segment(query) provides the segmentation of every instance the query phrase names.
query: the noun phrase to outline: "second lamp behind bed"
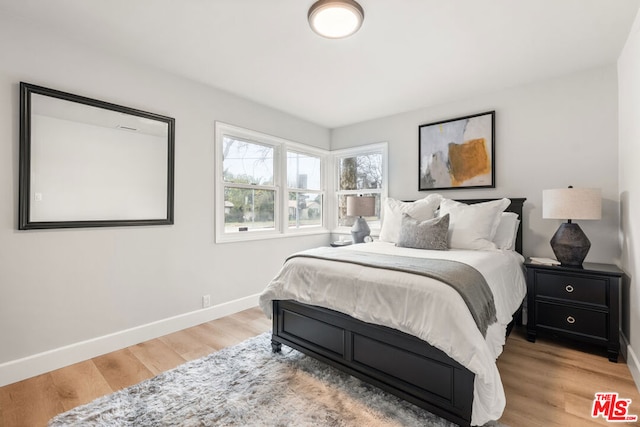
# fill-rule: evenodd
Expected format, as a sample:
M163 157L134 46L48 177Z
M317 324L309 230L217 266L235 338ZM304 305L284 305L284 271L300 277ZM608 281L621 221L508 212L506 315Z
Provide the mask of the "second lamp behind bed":
M363 217L372 216L375 214L375 197L369 196L347 196L347 207L346 216L356 216L354 224L351 230L352 239L353 243L363 243L366 237L370 235L370 229L366 221Z

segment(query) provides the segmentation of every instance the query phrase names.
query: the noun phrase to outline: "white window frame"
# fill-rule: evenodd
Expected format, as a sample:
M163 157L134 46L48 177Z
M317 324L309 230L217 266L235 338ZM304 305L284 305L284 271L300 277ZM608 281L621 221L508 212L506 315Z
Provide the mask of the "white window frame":
M325 225L326 211L326 193L323 189L327 188L324 178L324 170L328 161L328 152L324 152L322 156L316 153L311 153L307 147L302 150L294 148L290 143L285 151L285 160L287 164L287 173L288 171L288 153L293 153L310 157L320 158L320 175L321 183L319 189L308 189L296 187L290 187L288 181L288 174L285 175L285 180L286 184L284 197L286 198L287 204L287 212L284 226L288 231L290 233L299 233L322 226L324 228L328 230ZM309 225L298 227L289 227L288 213L289 193L292 192L300 194L304 193L320 195L321 201L321 212L320 225Z
M329 151L221 122L215 122L215 232L215 239L216 243L258 240L298 235L328 233L327 218L328 201L327 192L327 165L329 161ZM235 138L261 145L273 147L274 151L274 170L273 185L266 186L246 184L226 183L223 176L223 140L224 136ZM226 186L245 187L249 189L263 189L275 191L274 210L274 230L251 230L239 232L225 232L225 211L224 207L225 191ZM323 201L321 221L320 225L297 228L289 228L288 219L288 190L307 193L320 193ZM321 189L308 190L288 187L287 176L287 155L289 151L320 158L321 166Z
M380 225L383 221L384 203L388 195L388 142L376 143L332 151L331 156L333 189L331 211L331 233L350 234L350 227L339 225L339 220L338 203L340 195L380 194ZM379 152L382 156L382 188L378 189L352 190L339 190L340 181L339 176L340 159L353 156L370 154ZM381 228L373 225L370 232L374 236L378 236Z

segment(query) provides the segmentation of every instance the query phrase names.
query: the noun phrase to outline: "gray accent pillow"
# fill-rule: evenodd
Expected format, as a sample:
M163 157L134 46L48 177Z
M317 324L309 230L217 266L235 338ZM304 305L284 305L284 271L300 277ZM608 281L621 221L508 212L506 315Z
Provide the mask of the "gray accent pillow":
M400 233L396 246L421 249L440 250L448 250L448 244L447 240L449 225L449 214L439 217L422 221L417 220L406 214L403 214Z

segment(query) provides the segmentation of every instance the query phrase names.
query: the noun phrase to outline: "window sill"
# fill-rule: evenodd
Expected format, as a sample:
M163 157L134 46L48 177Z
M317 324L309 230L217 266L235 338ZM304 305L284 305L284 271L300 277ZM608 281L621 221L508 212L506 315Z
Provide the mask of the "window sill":
M216 236L215 243L220 244L264 240L277 239L315 235L329 235L330 231L324 227L311 230L307 229L294 231L290 231L286 233L275 232L271 231L257 232L242 232L235 234L227 234L223 236Z

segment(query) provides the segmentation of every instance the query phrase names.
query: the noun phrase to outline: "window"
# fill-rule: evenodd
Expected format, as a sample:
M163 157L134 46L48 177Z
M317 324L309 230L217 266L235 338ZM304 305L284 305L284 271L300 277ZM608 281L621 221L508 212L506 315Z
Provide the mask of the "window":
M216 123L216 242L257 239L280 236L287 233L316 232L326 231L324 217L325 181L323 172L328 152L271 136L221 123Z
M264 145L225 135L222 139L223 159L224 203L225 210L224 219L224 229L225 233L245 231L266 230L275 230L276 211L275 206L277 190L274 183L275 150L274 146Z
M332 153L335 175L335 198L336 204L334 224L339 231L347 231L346 229L340 230L340 228L349 227L353 225L354 218L346 217L346 196L355 195L374 196L376 200L376 212L374 216L365 218L371 229L379 229L381 225L381 202L387 197L387 143L380 143L343 150L336 151Z
M287 151L287 171L288 205L289 218L288 227L296 229L321 226L323 217L323 194L322 189L321 158L319 157L292 151Z

